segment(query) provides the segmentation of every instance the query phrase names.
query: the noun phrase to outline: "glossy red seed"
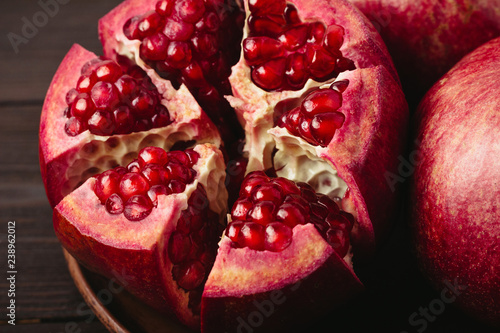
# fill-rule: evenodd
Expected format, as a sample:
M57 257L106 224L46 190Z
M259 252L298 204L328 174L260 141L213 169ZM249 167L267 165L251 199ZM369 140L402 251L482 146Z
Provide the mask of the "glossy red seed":
M285 178L281 177L278 177L271 180L272 183L276 184L281 188L284 195L293 194L299 194L300 196L300 189L296 186L294 182Z
M144 195L148 191L150 186L144 176L139 173L131 172L123 175L120 181L119 188L119 193L123 200L126 201L131 197L137 195Z
M175 1L173 0L161 0L156 3L155 9L157 13L163 16L169 16L174 6Z
M92 73L98 65L100 65L102 61L102 59L98 58L93 58L85 63L82 67L81 70L81 75L83 75L87 76L92 74Z
M288 131L293 135L299 136L299 129L301 117L300 107L296 107L289 112L284 120L285 125Z
M177 162L176 162L171 161L166 167L167 172L169 180L170 179L175 179L185 183L189 183L190 181L190 174L186 166L183 165Z
M132 161L127 165L127 168L128 172L140 173L141 167L137 159Z
M171 180L168 185L168 190L172 193L180 193L184 192L185 188L186 188L186 184L181 181L177 180L173 179L175 180Z
M264 17L262 17L251 15L248 20L248 25L251 32L256 35L263 36L275 37L279 35L282 31L285 23L286 23L283 16L274 16L269 15Z
M322 42L324 38L324 36L326 32L326 26L321 22L313 22L309 24L309 35L308 42L311 43L315 43L317 44Z
M147 196L143 195L134 195L127 200L124 207L124 215L128 220L133 221L139 221L147 217L151 213L153 206L151 202Z
M308 220L309 215L305 213L303 209L301 209L299 205L291 203L285 203L278 208L275 219L292 228L298 224L305 224Z
M171 67L179 69L186 67L191 62L192 58L192 54L191 49L186 42L178 41L173 41L168 44L166 60Z
M268 224L265 228L265 232L264 249L270 251L275 252L279 252L285 249L291 244L292 240L292 229L288 226L280 222L273 222Z
M238 241L238 236L241 229L245 223L242 221L238 221L238 220L229 223L225 231L225 235L230 238L233 242L237 243Z
M329 229L326 233L326 239L327 241L342 259L347 253L349 248L349 240L347 236L346 235L345 231L338 229Z
M323 81L331 77L334 73L336 65L336 58L328 52L321 48L317 47L312 47L307 49L306 56L309 63L309 70L312 78L318 81Z
M191 39L191 42L194 48L194 51L206 57L210 57L218 52L217 46L217 42L215 36L211 34L198 34Z
M137 117L144 119L146 117L150 117L154 114L156 106L156 100L153 94L146 90L141 90L139 93L131 102L132 109L131 110L133 114Z
M103 205L109 197L114 193L118 192L119 188L120 180L122 176L114 170L107 170L96 177L96 179L94 187L94 191L97 197L98 197Z
M299 89L303 88L309 76L309 73L307 61L305 55L301 53L295 53L290 55L287 59L287 63L285 73L287 82L289 86L293 89Z
M242 183L239 195L241 197L246 197L250 196L252 191L254 187L263 183L269 181L269 177L266 176L265 173L261 172L262 171L258 171L249 174Z
M90 73L92 74L87 75L83 75L79 78L76 86L76 90L80 93L90 93L90 91L97 81L97 78L95 72Z
M156 109L156 113L152 118L153 126L156 128L167 126L173 122L167 109L164 105L157 105Z
M113 119L116 127L115 132L117 134L124 134L129 133L132 131L134 124L134 119L132 115L128 106L121 106L113 111Z
M330 89L332 89L342 93L347 89L349 82L349 80L345 79L343 80L339 80L334 82L330 85Z
M251 13L261 15L265 14L268 15L280 15L284 13L286 6L286 1L280 0L273 1L263 0L249 0L248 2Z
M91 96L96 108L101 109L107 109L109 110L114 108L119 102L119 93L117 88L112 84L108 82L97 82L91 90Z
M338 213L340 210L339 206L328 196L323 194L317 194L318 199L318 203L319 203L326 207L331 214L331 212L335 213Z
M297 8L292 4L291 3L287 3L284 13L285 18L286 22L288 25L292 25L301 23Z
M124 205L123 201L120 196L116 193L114 193L110 195L106 201L105 206L108 213L113 214L119 214L123 213L124 209Z
M166 183L168 180L168 174L165 168L162 166L155 164L148 164L142 168L142 173L143 175L147 180L151 186L154 185L160 185Z
M309 27L305 24L300 24L302 25L297 25L293 26L278 36L278 40L282 43L285 48L290 51L294 51L303 46L308 38Z
M241 220L245 221L249 212L253 205L253 204L250 199L246 198L242 199L237 200L233 206L231 213L231 216L233 220Z
M205 269L202 264L198 261L191 261L193 262L185 263L180 265L180 270L179 277L177 280L178 285L182 288L186 290L192 290L201 285L205 277Z
M308 117L311 117L317 114L322 113L332 112L337 110L341 107L342 103L342 97L341 93L335 90L327 88L315 90L308 94L304 99L301 105L301 112Z
M145 166L147 164L153 163L158 165L162 165L166 164L169 160L168 153L164 150L162 148L158 147L149 146L141 149L138 155L138 161L141 167Z
M330 113L318 114L314 116L311 122L311 133L314 138L318 143L320 145L324 147L328 145L332 139L334 134L337 129L341 127L345 119L344 114L339 112L332 112Z
M185 152L187 156L188 156L190 161L190 165L191 167L198 162L199 156L199 154L195 151L192 149L187 149Z
M241 228L238 234L237 243L242 247L248 247L254 250L264 250L264 241L265 237L264 226L254 222L246 222Z
M286 65L286 59L282 57L280 58L272 59L256 67L252 71L252 80L261 88L265 90L273 90L278 88L282 85L283 79L285 73Z
M115 62L111 60L104 60L96 67L95 71L95 75L98 81L104 81L112 83L116 81L123 73L123 72L120 66Z
M332 25L328 26L324 40L324 46L326 50L333 54L337 56L342 56L339 50L343 43L344 29L340 26L332 24Z
M155 34L144 38L142 41L140 48L140 55L142 59L147 60L153 61L162 60L166 58L168 50L169 41L163 33L159 32Z
M74 100L71 106L70 111L71 115L83 119L88 119L95 111L95 106L90 96L86 93L80 93Z
M140 18L138 16L134 16L134 17L129 18L125 23L123 27L123 32L126 37L130 40L137 39L141 38L141 35L139 31L138 26Z
M115 129L115 126L113 118L111 114L107 112L98 110L92 114L92 115L88 120L88 127L91 132L97 135L108 136L112 134Z
M138 22L137 26L138 32L141 37L151 36L157 32L162 28L164 20L162 16L155 11L151 10L142 15Z
M311 119L309 119L305 117L301 117L299 124L298 131L301 137L311 144L314 145L318 145L318 143L313 135L312 136L311 129Z
M175 4L175 11L178 16L185 22L194 23L201 19L205 11L205 6L203 0L178 0Z
M138 88L137 83L135 79L129 75L125 74L116 80L115 85L121 97L126 97L134 93L135 93Z
M177 161L183 165L187 167L191 167L189 158L184 151L177 150L175 151L170 151L168 154L170 160L173 160Z
M276 206L273 202L269 201L262 201L256 203L251 209L248 213L247 220L253 221L262 225L265 225L271 221L275 220L275 214Z
M161 185L154 185L148 190L147 194L153 205L156 207L158 202L158 196L170 194L167 189L165 185L159 184Z
M251 193L251 197L254 202L261 201L270 201L278 205L283 199L283 194L279 186L275 184L271 183L262 184L257 186L253 189Z
M71 88L66 95L65 99L67 104L70 105L72 104L75 99L79 94L79 93L75 88Z
M194 26L189 23L181 21L177 21L172 18L168 18L165 23L165 27L163 31L166 36L169 40L176 41L185 41L189 40L192 36L194 31Z
M177 264L183 261L188 257L190 250L191 246L191 242L189 236L184 235L178 231L174 231L171 235L168 244L168 255L170 260L173 264Z
M272 58L281 56L284 50L282 44L278 41L272 38L263 36L264 37L250 37L246 38L243 42L243 47L244 57L248 65L257 65L261 64L267 60Z

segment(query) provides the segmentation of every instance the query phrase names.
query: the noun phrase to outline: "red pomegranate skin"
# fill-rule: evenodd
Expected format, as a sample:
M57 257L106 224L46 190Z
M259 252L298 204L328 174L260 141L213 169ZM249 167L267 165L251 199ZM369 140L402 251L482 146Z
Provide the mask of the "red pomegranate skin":
M379 31L391 54L409 99L416 103L420 100L428 89L457 62L465 55L484 43L500 35L500 0L478 0L474 1L456 0L418 0L414 1L394 0L351 0L363 12Z
M463 288L454 304L470 315L485 322L500 327L500 164L500 142L498 132L500 125L500 87L497 82L500 71L500 37L480 47L464 58L426 93L417 113L417 137L419 157L412 183L411 199L414 240L421 269L438 291L444 290L444 281L455 282Z

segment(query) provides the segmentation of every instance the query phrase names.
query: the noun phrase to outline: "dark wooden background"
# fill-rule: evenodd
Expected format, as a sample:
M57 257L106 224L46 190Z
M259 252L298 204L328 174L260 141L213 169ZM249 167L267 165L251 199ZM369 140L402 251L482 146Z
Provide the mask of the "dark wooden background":
M52 230L51 210L46 199L38 164L38 129L40 113L46 91L60 61L73 43L78 43L99 54L100 46L97 36L97 20L121 1L115 0L70 0L67 4L61 5L57 13L24 44L20 44L17 54L6 35L11 32L22 36L23 18L33 21L33 16L42 10L37 0L25 0L9 1L1 0L0 5L0 223L0 332L106 332L105 328L91 313L75 287L67 270L60 246ZM392 235L391 239L373 264L361 268L359 273L368 290L359 299L312 325L308 332L416 332L419 327L411 326L408 320L410 315L439 297L439 293L434 292L419 274L412 255L404 211L400 223ZM8 221L16 221L16 267L18 271L16 285L16 327L8 325L5 313L8 304L6 275L7 251L6 237ZM472 321L450 305L446 305L446 310L427 326L424 332L457 332L478 333L495 331Z

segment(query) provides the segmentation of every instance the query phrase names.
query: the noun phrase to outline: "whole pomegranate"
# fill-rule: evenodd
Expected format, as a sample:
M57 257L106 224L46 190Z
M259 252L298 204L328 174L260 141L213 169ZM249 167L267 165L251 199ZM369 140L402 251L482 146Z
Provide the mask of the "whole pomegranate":
M293 328L347 301L364 288L354 270L354 260L368 260L386 235L397 212L397 191L385 175L396 172L405 144L408 110L394 66L380 37L361 12L346 1L249 0L242 3L225 0L126 0L99 21L99 33L105 54L100 58L75 45L63 61L47 94L40 127L41 166L47 192L54 209L54 228L64 247L86 268L108 277L122 276L128 291L164 314L172 315L190 327L204 332L273 331ZM234 172L236 168L245 170L246 177Z
M483 321L500 327L500 192L499 187L500 175L498 157L500 150L498 130L500 124L500 86L495 83L500 71L500 37L480 47L465 57L427 93L419 108L417 115L418 124L417 139L420 156L412 182L412 209L414 236L418 258L422 269L437 290L443 290L447 281L461 287L454 303L467 313Z
M377 28L386 44L393 58L401 78L405 92L409 100L417 104L429 88L456 63L465 55L484 43L493 38L500 36L500 2L495 0L458 1L450 0L420 0L414 1L392 0L351 0L359 8Z

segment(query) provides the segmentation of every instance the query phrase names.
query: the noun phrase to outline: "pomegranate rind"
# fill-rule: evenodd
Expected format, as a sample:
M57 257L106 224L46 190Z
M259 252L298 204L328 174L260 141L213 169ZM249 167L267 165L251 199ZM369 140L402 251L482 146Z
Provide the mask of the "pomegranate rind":
M241 318L245 321L254 312L259 310L258 304L274 302L272 313L262 314L265 318L258 331L283 331L285 327L297 324L301 318L308 321L341 304L361 291L363 286L349 265L350 257L343 260L323 238L312 224L294 226L293 239L289 247L280 252L258 251L247 248L235 248L229 238L225 237L221 240L217 258L206 284L202 299L202 332L231 332L241 325Z
M491 83L496 81L500 72L500 38L496 38L466 56L432 87L422 101L416 115L416 138L414 148L417 161L411 183L411 203L413 239L420 267L437 291L448 290L450 285L455 286L456 301L452 302L466 313L484 322L500 328L500 188L498 184L500 177L500 144L498 133L500 122L500 85Z
M75 86L81 74L80 69L86 62L97 57L94 53L86 50L79 45L74 44L61 63L48 90L41 114L39 137L39 155L42 177L50 204L53 207L65 196L91 176L117 165L125 165L132 160L140 149L146 146L159 146L168 150L176 141L189 141L193 140L199 143L212 143L219 147L221 140L216 128L186 88L182 85L179 90L175 90L169 82L161 79L152 72L148 74L162 96L161 102L169 111L173 123L167 126L146 131L107 137L92 134L87 130L74 137L67 135L64 128L67 119L64 115L64 110L67 106L65 99L67 91Z
M139 222L132 222L126 219L123 214L113 215L106 212L106 208L100 201L93 190L96 179L92 177L80 187L67 196L55 207L53 221L55 232L63 246L83 265L94 272L119 281L125 288L149 305L166 314L175 314L180 321L190 327L195 328L199 327L199 316L192 313L188 306L188 294L180 288L173 279L171 271L173 266L168 256L168 242L171 233L176 230L176 225L182 211L187 208L189 195L195 190L198 184L202 184L206 190L211 209L218 214L222 224L227 208L227 194L224 184L224 160L221 152L214 145L199 145L194 148L200 155L200 159L193 167L197 174L195 181L187 186L183 193L159 196L157 205L148 216Z

